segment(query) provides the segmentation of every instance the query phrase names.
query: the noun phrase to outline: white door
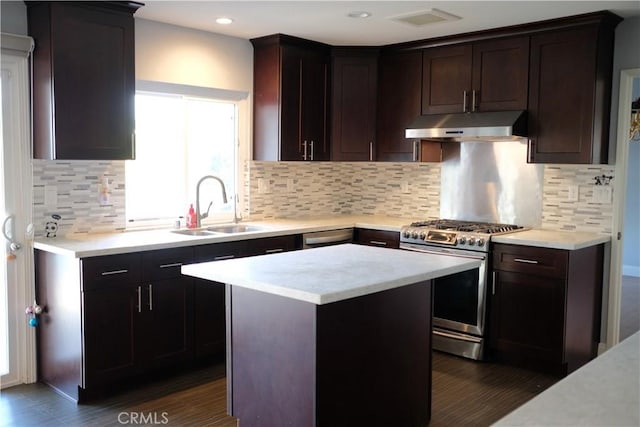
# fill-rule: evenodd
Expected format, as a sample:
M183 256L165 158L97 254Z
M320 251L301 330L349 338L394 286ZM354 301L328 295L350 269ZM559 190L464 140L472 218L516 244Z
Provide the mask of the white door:
M32 304L34 296L33 273L33 251L28 231L31 220L31 209L32 203L29 104L29 70L28 56L32 43L31 38L2 34L1 81L2 112L0 124L2 131L0 155L0 222L2 226L0 234L0 386L4 388L17 384L35 381L35 332L28 325L29 318L25 314L26 306Z

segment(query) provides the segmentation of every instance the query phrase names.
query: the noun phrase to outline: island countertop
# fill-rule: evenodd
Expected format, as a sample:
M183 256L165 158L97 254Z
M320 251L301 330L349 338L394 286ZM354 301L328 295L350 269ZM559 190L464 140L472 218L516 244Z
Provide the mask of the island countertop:
M462 258L351 244L345 244L305 250L181 266L183 274L217 282L220 282L321 305L357 297L472 269L480 266L480 261Z

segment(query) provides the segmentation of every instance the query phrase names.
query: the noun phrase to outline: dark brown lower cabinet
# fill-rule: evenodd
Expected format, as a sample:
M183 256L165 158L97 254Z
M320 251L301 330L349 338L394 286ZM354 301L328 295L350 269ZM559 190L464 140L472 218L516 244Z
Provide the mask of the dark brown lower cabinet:
M579 368L597 355L597 348L600 338L603 266L603 244L576 250L563 250L503 244L495 244L493 251L493 265L494 271L490 302L490 346L493 357L500 361L560 375L565 375Z
M431 334L425 332L431 330L431 282L427 281L346 300L320 305L230 285L227 310L229 343L227 358L228 410L245 427L278 426L398 426L415 427L428 425L431 413Z
M400 233L398 232L372 229L356 228L355 231L355 240L358 244L391 248L398 249L399 245Z

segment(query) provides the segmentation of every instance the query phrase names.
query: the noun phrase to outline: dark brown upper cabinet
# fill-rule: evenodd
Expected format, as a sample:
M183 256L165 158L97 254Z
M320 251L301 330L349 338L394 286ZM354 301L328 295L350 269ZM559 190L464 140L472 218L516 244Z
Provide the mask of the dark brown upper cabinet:
M592 20L568 28L532 35L531 43L530 92L528 110L529 147L528 161L532 163L584 164L595 163L607 163L608 157L609 120L611 99L611 85L615 26L620 22L620 18L608 13L594 16Z
M310 161L315 160L329 160L330 155L328 130L329 58L329 46L319 43L281 34L251 39L254 49L254 160Z
M132 2L27 2L29 34L35 39L33 74L33 104L34 158L46 159L119 160L135 158L134 123L135 73L134 68L134 13L143 4Z
M475 43L429 48L423 51L422 114L429 114L486 111L523 110L527 107L529 58L529 36L491 40Z
M422 52L417 51L391 52L385 52L381 54L379 65L378 105L377 124L377 142L376 159L382 161L417 161L419 156L419 140L406 139L405 134L405 129L421 112L422 58Z
M331 128L331 160L348 161L375 161L375 144L377 85L378 49L354 48L344 48L332 50Z

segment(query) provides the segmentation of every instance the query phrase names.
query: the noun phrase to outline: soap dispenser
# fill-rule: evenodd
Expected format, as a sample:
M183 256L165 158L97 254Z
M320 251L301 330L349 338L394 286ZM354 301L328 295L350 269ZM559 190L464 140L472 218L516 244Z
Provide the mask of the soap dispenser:
M197 228L197 218L196 213L194 209L193 204L191 204L187 215L186 222L187 228Z

